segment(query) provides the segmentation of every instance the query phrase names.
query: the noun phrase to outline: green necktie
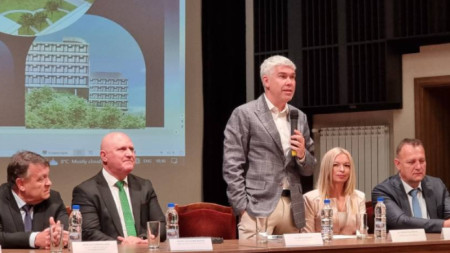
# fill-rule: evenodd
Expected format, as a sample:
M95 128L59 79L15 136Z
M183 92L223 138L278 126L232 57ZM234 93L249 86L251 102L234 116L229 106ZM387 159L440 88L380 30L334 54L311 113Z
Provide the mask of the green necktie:
M124 182L122 181L117 181L115 185L119 188L119 195L121 204L127 232L128 236L137 236L133 217L130 208L127 196L123 186L124 186Z

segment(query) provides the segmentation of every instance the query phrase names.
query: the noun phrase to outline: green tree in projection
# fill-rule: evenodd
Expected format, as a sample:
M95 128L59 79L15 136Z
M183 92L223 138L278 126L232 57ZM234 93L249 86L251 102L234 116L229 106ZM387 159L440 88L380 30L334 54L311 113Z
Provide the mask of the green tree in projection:
M130 115L115 107L111 106L107 106L103 108L96 108L84 99L72 94L60 93L48 87L35 89L27 93L26 98L26 118L25 120L27 128L46 128L69 129L92 128L112 129L113 128L145 128L145 118L141 116Z
M39 110L35 110L38 117L46 119L45 123L46 124L41 127L50 128L65 128L65 123L67 120L67 116L65 112L64 104L61 103L61 99L57 98L55 98L42 106Z
M72 95L67 95L63 97L61 95L59 103L66 105L65 110L66 115L66 119L65 124L63 124L64 128L86 128L88 124L86 123L87 118L87 114L90 106L85 99Z
M127 129L143 128L145 125L145 120L143 117L133 116L135 115L130 115L124 114L126 115L123 115L121 124L122 128Z
M92 106L90 106L87 111L86 114L87 112L86 116L87 128L100 128L100 120L98 116L99 114L99 110L96 108Z
M35 26L37 23L37 27L38 26L40 30L41 28L43 23L46 22L47 14L44 12L39 12L35 13L33 17L34 23Z
M30 13L23 13L25 14L21 15L19 20L18 21L19 24L27 30L27 32L30 32L30 27L33 25L34 21L33 15Z
M44 104L48 101L52 100L55 95L56 97L56 93L52 88L48 87L42 87L44 88L35 89L30 92L27 93L26 99L26 103L27 109L32 110L39 108L42 104Z
M120 128L121 119L123 114L121 110L117 108L110 106L106 106L99 111L99 128Z
M51 1L46 2L45 6L45 10L48 12L50 12L50 15L53 16L53 12L57 11L60 6L60 4L56 1L51 0Z
M26 101L26 126L30 128L86 128L86 116L89 106L86 100L70 94L58 93L46 86L45 88L35 89L27 94Z

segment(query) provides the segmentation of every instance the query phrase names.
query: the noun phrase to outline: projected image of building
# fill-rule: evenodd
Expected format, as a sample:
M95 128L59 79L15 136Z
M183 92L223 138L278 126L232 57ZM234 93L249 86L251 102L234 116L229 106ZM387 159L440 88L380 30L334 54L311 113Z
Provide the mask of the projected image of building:
M50 87L60 92L67 92L83 98L88 99L89 93L89 44L81 38L64 38L62 42L34 42L31 46L26 59L25 76L25 85L27 93L31 89L45 87Z
M128 79L123 77L121 73L115 72L93 72L90 77L89 102L96 107L101 108L109 105L120 109L124 111L128 111Z

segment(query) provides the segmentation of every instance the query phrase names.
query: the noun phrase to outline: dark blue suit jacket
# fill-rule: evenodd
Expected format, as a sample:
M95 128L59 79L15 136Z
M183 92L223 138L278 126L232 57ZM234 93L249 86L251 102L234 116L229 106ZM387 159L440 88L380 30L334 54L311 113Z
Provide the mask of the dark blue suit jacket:
M442 180L438 178L429 176L425 176L421 183L422 191L424 198L426 202L427 210L430 219L417 218L413 217L407 194L404 188L399 175L397 174L390 177L379 184L372 190L372 200L375 207L375 205L378 197L384 197L384 202L386 206L387 229L401 229L424 228L427 233L439 233L441 232L444 220L450 218L450 198L448 190Z
M31 232L24 232L24 223L18 206L11 191L10 184L5 183L0 186L0 245L4 248L30 248L29 243L29 239ZM68 216L65 205L58 192L51 190L50 197L37 205L34 205L32 229L33 232L39 232L49 227L49 218L54 217L55 221L59 220L65 227L66 230L68 226Z

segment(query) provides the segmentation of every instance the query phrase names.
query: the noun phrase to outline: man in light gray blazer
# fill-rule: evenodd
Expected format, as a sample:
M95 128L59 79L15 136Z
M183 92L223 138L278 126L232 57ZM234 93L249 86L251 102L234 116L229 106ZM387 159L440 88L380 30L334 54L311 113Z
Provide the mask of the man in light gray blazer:
M426 161L424 148L422 142L417 139L404 139L399 144L396 152L395 165L398 171L396 175L390 177L375 187L372 192L372 200L375 206L378 197L383 197L386 208L387 229L403 229L424 228L427 233L440 233L443 227L450 227L450 198L448 190L440 178L426 176ZM417 194L412 194L413 190L416 190Z
M304 206L300 176L312 176L316 160L313 154L314 148L307 122L306 115L296 108L287 104L292 98L296 89L295 72L296 68L293 62L282 56L271 56L261 64L261 78L265 91L259 98L235 109L228 122L225 131L223 169L223 175L227 185L227 196L236 214L240 215L239 230L239 238L249 238L255 235L256 228L255 217L268 217L268 234L279 234L297 232L305 225L304 212ZM297 124L291 133L290 116L294 110L299 115Z

